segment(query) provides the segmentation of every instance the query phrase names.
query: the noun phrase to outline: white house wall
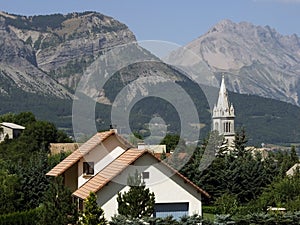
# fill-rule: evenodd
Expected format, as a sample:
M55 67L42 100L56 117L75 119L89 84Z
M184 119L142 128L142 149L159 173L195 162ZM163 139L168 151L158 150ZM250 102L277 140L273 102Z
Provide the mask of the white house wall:
M80 160L78 164L78 188L82 186L85 183L92 177L90 176L84 176L83 171L83 162L94 162L94 175L96 174L109 164L115 159L121 155L125 150L120 147L116 147L116 148L112 150L107 148L102 144L100 144L94 149L86 155L81 159Z
M164 166L160 164L158 164L156 159L149 155L145 155L136 161L133 166L131 166L122 172L119 176L114 179L114 182L110 182L107 186L103 187L97 194L97 199L98 203L103 209L105 213L106 218L109 219L114 215L117 214L118 203L117 202L117 193L127 191L130 189L127 185L127 178L130 173L132 176L137 168L140 173L144 171L150 173L150 178L145 180L147 186L155 195L155 203L189 203L189 215L197 214L201 215L202 211L201 198L201 194L197 192L197 190L189 184L184 182L184 180L180 177L171 173L171 171Z

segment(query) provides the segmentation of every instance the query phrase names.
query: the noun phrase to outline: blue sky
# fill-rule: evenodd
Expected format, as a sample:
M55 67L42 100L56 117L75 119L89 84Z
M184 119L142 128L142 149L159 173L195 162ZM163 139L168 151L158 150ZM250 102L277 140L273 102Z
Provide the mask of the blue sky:
M161 40L176 43L180 45L185 44L191 41L204 33L211 27L222 19L230 19L236 22L246 21L254 24L263 26L268 25L274 28L281 33L289 35L295 33L300 37L300 0L197 0L190 0L186 1L172 0L79 0L53 0L49 1L43 0L0 0L0 10L12 13L26 15L34 15L56 13L67 13L77 11L84 11L88 10L97 11L115 18L129 26L136 36L138 40Z

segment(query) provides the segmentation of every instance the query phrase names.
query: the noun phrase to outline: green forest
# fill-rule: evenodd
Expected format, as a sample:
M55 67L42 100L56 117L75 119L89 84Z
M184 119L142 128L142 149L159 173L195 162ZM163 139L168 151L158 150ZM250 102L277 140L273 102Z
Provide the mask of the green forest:
M294 105L276 100L268 99L256 96L238 94L229 92L229 98L234 105L236 117L235 119L236 127L244 127L247 131L248 145L261 146L261 143L268 143L289 146L292 144L297 147L300 142L300 128L294 124L300 124L300 108ZM72 109L73 101L70 99L62 99L34 94L21 91L17 89L13 89L9 91L9 96L0 96L0 114L13 113L19 113L25 111L33 112L38 119L53 122L57 128L64 131L69 135L73 135L72 126ZM129 120L132 131L140 133L141 129L148 136L148 129L147 125L154 115L162 117L168 126L168 133L180 133L180 118L174 107L169 103L162 99L154 97L147 97L138 102L131 111ZM201 88L196 84L187 80L183 82L177 82L191 97L196 106L198 113L200 123L206 125L201 128L200 136L200 140L204 139L210 131L211 117L209 106ZM111 105L96 103L95 114L95 123L98 130L104 130L108 129L111 123L110 119ZM111 82L107 82L105 89L118 92L119 88L115 90L111 83L116 81L112 80ZM115 95L110 94L108 96L113 102ZM217 93L217 89L208 91ZM87 97L85 101L93 101Z

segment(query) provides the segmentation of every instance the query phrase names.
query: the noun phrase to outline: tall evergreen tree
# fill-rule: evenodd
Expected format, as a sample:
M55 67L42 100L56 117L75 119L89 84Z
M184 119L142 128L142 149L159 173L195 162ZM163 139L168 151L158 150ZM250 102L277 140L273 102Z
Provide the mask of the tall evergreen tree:
M127 182L130 188L129 192L118 193L117 202L118 200L118 214L126 216L130 218L141 218L150 216L154 213L155 197L153 192L151 193L149 189L145 187L145 182L143 181L141 176L137 170L133 176L129 176Z
M246 135L245 129L243 128L242 127L241 131L237 131L235 134L234 147L234 152L238 157L242 157L245 156L246 150L246 144L248 141Z
M77 208L71 197L71 193L63 184L63 178L59 177L53 180L50 184L49 189L46 191L45 198L41 215L41 224L54 225L60 225L75 224L77 221Z
M80 223L82 225L104 225L108 223L104 217L104 212L100 206L98 206L97 202L97 198L95 193L93 192L91 192L89 196L85 201L85 210L84 210L82 215L82 219Z

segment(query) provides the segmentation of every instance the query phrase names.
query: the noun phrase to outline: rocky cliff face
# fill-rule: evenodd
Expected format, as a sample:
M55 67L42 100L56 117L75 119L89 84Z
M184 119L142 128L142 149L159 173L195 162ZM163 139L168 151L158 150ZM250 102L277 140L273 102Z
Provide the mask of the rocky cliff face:
M192 76L197 79L201 83L212 86L218 87L221 75L224 74L227 80L226 82L230 90L240 93L256 94L261 96L289 102L300 105L300 89L299 85L300 77L300 40L297 35L283 36L268 26L263 27L244 22L240 23L235 23L229 20L223 20L212 28L205 34L178 50L170 54L167 60L172 63L187 68ZM193 53L197 56L190 57Z
M59 14L44 16L34 16L28 17L8 14L0 12L0 72L1 80L4 85L1 85L1 92L7 95L10 86L20 88L25 91L64 98L72 97L72 90L74 90L84 71L102 52L114 46L135 41L133 33L123 24L111 18L95 12L75 13L64 15Z

